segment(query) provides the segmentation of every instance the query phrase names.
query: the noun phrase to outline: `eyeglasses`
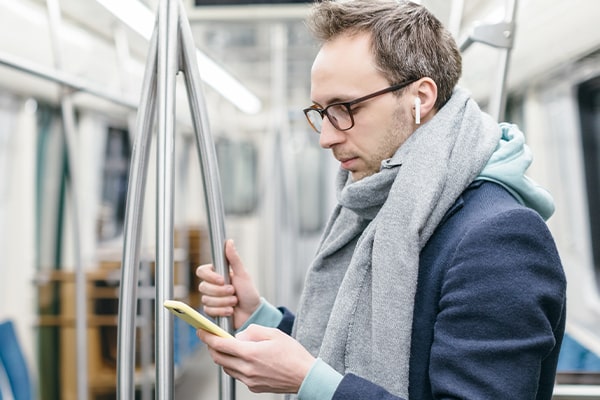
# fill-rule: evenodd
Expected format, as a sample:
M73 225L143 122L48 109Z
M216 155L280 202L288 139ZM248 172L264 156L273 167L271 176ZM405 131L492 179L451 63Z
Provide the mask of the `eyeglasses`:
M419 79L414 79L400 83L348 102L340 102L331 104L324 108L314 105L304 109L303 111L310 125L317 133L321 133L323 119L327 116L330 122L337 130L346 131L352 128L355 124L353 114L352 106L362 102L387 93L399 90L418 80Z

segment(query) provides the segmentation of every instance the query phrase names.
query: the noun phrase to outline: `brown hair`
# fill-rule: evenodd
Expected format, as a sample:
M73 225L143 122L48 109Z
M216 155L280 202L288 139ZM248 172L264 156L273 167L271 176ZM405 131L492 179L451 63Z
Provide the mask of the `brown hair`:
M316 39L324 43L344 34L371 33L372 49L378 67L392 85L411 79L429 77L437 83L438 95L435 106L439 110L450 97L460 77L462 64L460 51L451 35L436 17L425 8L417 4L406 1L392 0L354 0L342 1L324 0L314 4L306 22Z

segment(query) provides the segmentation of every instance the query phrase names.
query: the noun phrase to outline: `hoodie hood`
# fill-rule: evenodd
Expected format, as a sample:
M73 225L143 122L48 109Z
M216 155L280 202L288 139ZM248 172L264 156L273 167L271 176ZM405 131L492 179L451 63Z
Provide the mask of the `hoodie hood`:
M499 123L502 135L496 150L481 173L476 179L481 180L491 181L501 185L505 188L522 204L537 211L545 221L553 214L555 209L553 199L550 193L529 178L525 174L533 159L530 149L525 143L524 135L515 124Z

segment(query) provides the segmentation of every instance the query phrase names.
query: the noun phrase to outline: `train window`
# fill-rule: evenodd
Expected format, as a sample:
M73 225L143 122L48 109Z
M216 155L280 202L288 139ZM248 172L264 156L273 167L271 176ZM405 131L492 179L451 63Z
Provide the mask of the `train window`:
M109 127L107 134L103 174L102 195L101 214L99 220L98 232L100 241L104 241L112 239L116 237L122 233L125 217L125 212L129 171L131 152L131 144L128 131L126 130Z
M330 156L318 146L317 135L307 135L305 131L301 132L306 142L303 146L297 146L299 147L295 153L296 159L296 173L297 171L296 189L298 196L299 217L298 220L300 233L305 234L313 234L319 232L323 228L326 216L325 215L326 208L325 203L326 183L324 178L326 169L325 157Z
M510 95L512 96L508 96L506 104L505 121L518 125L526 134L525 120L524 115L524 100L523 96Z
M11 174L11 137L14 133L15 118L16 112L14 104L10 98L4 96L0 92L0 239L1 243L6 243L7 236L5 236L8 232L7 227L9 226L7 216L7 211L9 208L9 190Z
M587 184L588 207L593 253L596 276L600 281L600 214L599 210L600 198L600 76L581 84L578 88L578 101L579 105L585 174L586 186Z
M36 194L37 250L40 267L59 268L62 262L63 218L65 211L67 165L64 138L62 133L60 111L54 107L44 103L38 103L37 116L36 183Z
M6 190L8 186L7 183L10 178L9 172L10 170L10 138L14 131L15 119L16 111L12 101L9 97L3 96L0 92L0 202L4 202L7 196ZM5 212L2 209L0 212Z
M257 151L255 147L251 142L245 141L234 141L220 137L215 144L219 169L221 177L224 210L226 214L239 215L247 214L252 212L256 209L258 200L257 185Z

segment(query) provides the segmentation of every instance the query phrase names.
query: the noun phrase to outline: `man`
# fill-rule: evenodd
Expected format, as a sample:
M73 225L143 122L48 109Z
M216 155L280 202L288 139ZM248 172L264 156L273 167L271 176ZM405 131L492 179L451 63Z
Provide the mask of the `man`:
M322 46L314 62L311 77L312 105L304 111L313 129L320 133L320 146L331 150L341 167L337 178L338 200L307 276L296 318L287 309L277 309L260 298L230 240L226 244L225 253L231 265L232 284L226 286L210 264L198 267L204 311L213 316L233 316L237 340L220 339L198 330L198 335L208 346L215 362L255 392L295 393L301 399L550 399L565 320L565 279L554 242L543 220L554 212L549 195L523 175L531 161L523 136L514 125L498 124L480 110L464 90L456 87L461 71L461 57L454 41L435 17L419 5L388 0L353 0L345 2L325 1L315 4L307 22Z

